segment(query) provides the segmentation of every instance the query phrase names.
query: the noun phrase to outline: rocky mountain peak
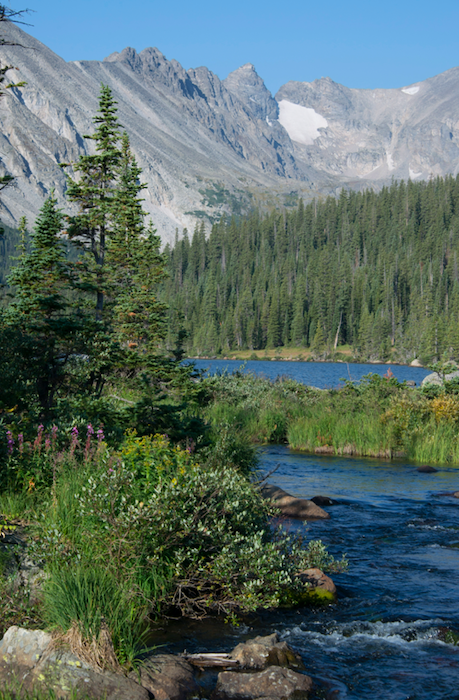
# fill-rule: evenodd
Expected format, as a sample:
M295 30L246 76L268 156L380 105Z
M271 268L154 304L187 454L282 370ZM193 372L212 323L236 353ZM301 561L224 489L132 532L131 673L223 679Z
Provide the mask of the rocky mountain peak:
M255 118L265 120L275 120L278 116L278 108L276 102L260 77L257 73L253 64L247 63L229 74L226 79L222 81L226 89L231 93L235 94L243 103L248 110Z

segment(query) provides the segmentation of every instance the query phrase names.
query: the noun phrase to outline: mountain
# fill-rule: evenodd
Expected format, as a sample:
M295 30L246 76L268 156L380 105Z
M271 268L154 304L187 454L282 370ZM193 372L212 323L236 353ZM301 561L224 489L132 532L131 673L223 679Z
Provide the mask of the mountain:
M16 176L15 184L2 194L0 218L13 225L24 214L31 222L52 187L62 206L69 207L65 200L66 179L59 163L75 161L93 145L82 137L93 131L92 118L97 109L101 82L110 86L118 102L119 118L128 132L147 186L144 203L164 241L172 240L176 229L193 228L197 219L216 219L223 211L245 211L254 205L291 204L299 197L309 199L318 194L336 192L343 186L361 189L369 185L377 188L394 178L417 179L459 171L459 68L400 90L359 90L346 88L325 77L311 83L289 82L273 97L251 64L246 64L221 80L205 67L186 70L175 60L168 61L158 49L148 48L139 53L129 47L102 60L66 62L11 22L2 24L2 36L21 45L0 47L0 61L19 68L7 75L13 81L26 80L27 86L6 91L0 103L0 173L9 172Z

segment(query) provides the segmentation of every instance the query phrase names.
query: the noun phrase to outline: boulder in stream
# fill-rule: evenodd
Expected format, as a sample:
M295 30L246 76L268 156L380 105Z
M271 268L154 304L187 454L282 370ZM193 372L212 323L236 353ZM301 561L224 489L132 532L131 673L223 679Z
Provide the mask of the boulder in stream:
M311 568L301 572L300 577L302 581L310 585L301 596L301 602L304 604L325 605L336 602L337 598L337 592L336 587L332 579L317 568Z
M150 692L156 700L187 700L197 693L198 687L194 677L193 668L185 659L169 654L157 654L146 659L138 668L129 674L129 678L135 680Z
M435 473L439 471L433 467L429 465L422 465L415 470L421 473Z
M293 671L289 669L274 666L260 672L250 673L240 673L229 671L224 671L219 674L216 688L211 696L211 700L307 700L313 685L310 677Z
M329 519L330 515L319 506L312 501L307 499L297 498L289 494L282 489L272 484L266 484L261 487L261 492L264 498L271 500L274 506L280 509L282 514L289 518L307 520Z
M264 669L269 666L278 666L304 670L304 666L300 656L295 652L291 648L285 641L280 641L276 632L272 634L264 637L259 636L244 643L237 645L233 651L229 655L231 659L239 662L241 668L247 670L257 670Z
M453 496L454 497L459 499L459 491L457 491L452 494Z

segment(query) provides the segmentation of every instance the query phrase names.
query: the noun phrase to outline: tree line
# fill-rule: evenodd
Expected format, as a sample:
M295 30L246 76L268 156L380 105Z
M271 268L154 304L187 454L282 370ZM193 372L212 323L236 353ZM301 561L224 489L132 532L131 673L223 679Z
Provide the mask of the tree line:
M364 359L422 359L430 362L446 352L452 357L459 356L459 177L448 176L424 182L400 182L384 188L378 193L370 190L359 192L342 190L338 198L330 197L305 204L301 200L296 210L277 210L265 215L255 211L244 217L223 219L214 225L208 237L203 224L196 227L191 238L186 233L166 250L168 277L162 284L162 298L169 307L169 339L182 323L187 335L186 348L192 354L217 354L239 349L259 349L286 346L310 348L314 356L323 357L342 345L350 345L355 356Z

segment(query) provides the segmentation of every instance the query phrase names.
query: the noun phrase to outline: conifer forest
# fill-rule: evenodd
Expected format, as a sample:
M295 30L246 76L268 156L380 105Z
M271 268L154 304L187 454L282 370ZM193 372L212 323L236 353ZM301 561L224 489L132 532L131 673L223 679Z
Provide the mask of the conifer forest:
M215 224L207 237L204 223L196 227L191 239L186 234L167 250L169 276L163 284L163 299L169 307L169 343L180 323L186 330L188 352L198 355L217 354L239 349L259 349L286 346L309 348L314 358L324 358L339 346L350 345L355 357L364 360L432 361L447 353L451 358L459 355L459 284L458 263L459 241L459 179L449 176L424 182L396 182L380 191L342 191L338 198L331 197L305 204L300 200L296 210L278 210L264 215L256 211L245 217L225 218Z

